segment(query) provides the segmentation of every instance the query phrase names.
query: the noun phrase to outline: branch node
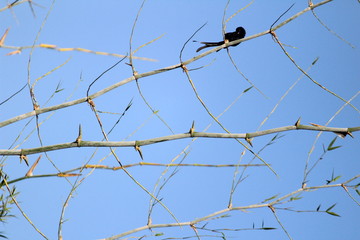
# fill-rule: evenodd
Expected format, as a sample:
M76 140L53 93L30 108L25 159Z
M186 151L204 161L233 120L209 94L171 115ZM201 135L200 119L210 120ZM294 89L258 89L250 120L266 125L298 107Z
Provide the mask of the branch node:
M91 107L95 108L96 106L94 102L91 98L87 98L87 100L86 100L89 104Z
M274 209L273 205L269 205L268 207L270 208L273 213L275 213L275 207Z
M342 182L341 187L343 187L346 192L348 192L348 190L346 186L345 186Z
M188 69L187 69L186 65L182 64L181 65L180 67L184 70L182 71L188 73Z
M133 76L136 81L138 81L138 75L137 77L138 73L135 69L133 72Z
M36 111L41 108L40 107L38 104L34 103L33 104L33 109Z

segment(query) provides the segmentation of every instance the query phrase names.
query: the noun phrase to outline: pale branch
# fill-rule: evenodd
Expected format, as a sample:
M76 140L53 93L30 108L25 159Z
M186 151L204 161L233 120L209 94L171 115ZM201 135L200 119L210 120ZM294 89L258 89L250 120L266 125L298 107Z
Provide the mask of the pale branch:
M161 167L166 167L168 168L173 167L177 168L180 167L213 168L217 168L250 167L263 167L267 165L263 164L210 164L188 163L161 163L145 162L141 161L141 162L119 166L113 167L115 166L110 166L95 164L86 164L82 166L68 170L63 171L59 173L42 174L36 175L33 174L31 175L26 174L25 176L17 178L8 181L9 186L10 185L20 181L32 179L36 178L57 177L76 177L81 175L81 173L77 173L85 169L89 169L94 170L92 169L104 170L117 171L126 168L136 167L140 166Z
M302 130L319 131L332 132L344 136L348 135L352 136L351 133L353 132L360 131L360 127L344 128L328 127L317 125L313 126L309 125L305 125L295 124L296 125L287 126L265 130L248 133L218 133L198 132L177 134L165 136L143 140L129 141L91 141L71 142L26 149L0 150L0 155L16 155L23 156L45 152L70 148L81 147L134 147L138 146L138 147L162 142L181 139L198 137L199 138L230 138L249 139L266 135L271 134L288 131L295 130Z
M93 94L89 96L90 100L98 97L121 86L138 79L154 75L176 69L188 65L193 62L221 49L230 46L256 38L268 34L272 31L276 30L305 13L313 9L334 0L326 0L324 1L313 5L296 14L288 19L269 30L264 31L260 33L238 40L226 43L218 47L212 49L201 54L191 58L181 63L148 72L137 74L116 83ZM67 102L50 107L40 108L24 114L19 115L10 119L0 122L0 128L21 120L25 119L29 117L52 111L72 106L89 101L87 97L84 97L79 99Z
M285 201L283 200L289 199L293 196L303 192L306 192L318 190L326 188L333 188L342 187L359 178L360 178L360 175L357 175L342 183L329 185L324 185L308 187L304 187L296 190L281 197L276 198L269 202L264 202L256 204L246 205L248 206L242 206L227 208L217 211L205 216L196 219L191 221L176 223L154 224L150 224L133 229L123 233L106 238L101 240L114 240L123 237L128 236L131 234L147 230L158 228L175 227L179 227L186 226L193 227L197 224L203 222L209 221L218 216L223 215L229 212L234 211L245 211L249 209L265 208L265 207L269 208L275 205L285 204L292 200Z

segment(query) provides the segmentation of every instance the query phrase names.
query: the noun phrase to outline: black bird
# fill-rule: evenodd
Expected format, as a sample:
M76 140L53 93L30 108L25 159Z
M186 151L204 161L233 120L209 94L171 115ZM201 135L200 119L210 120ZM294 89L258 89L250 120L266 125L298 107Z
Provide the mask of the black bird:
M230 32L225 34L225 40L227 40L230 42L241 39L245 37L246 33L245 29L242 27L237 27L235 32ZM198 52L205 48L219 46L224 44L225 42L223 41L219 41L221 42L201 42L199 43L206 44L195 51ZM231 46L236 46L240 43L233 45Z

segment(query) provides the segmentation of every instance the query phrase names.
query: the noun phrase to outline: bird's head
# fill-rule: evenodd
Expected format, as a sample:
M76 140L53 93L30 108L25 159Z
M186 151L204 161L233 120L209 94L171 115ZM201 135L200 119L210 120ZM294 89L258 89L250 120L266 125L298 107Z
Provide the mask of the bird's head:
M245 37L246 33L245 29L242 27L238 27L237 26L236 31L240 36L243 36L241 38Z

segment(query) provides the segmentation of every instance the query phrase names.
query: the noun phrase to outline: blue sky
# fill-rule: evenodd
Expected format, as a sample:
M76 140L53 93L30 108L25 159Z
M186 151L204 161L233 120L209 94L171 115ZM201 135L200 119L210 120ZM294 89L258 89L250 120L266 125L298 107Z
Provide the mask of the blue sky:
M244 94L220 119L221 123L233 133L254 132L293 83L301 78L260 130L293 125L300 116L302 125L313 123L324 125L342 107L343 102L314 84L293 65L269 34L245 42L229 50L237 66L266 97L253 88ZM346 100L350 99L359 91L360 29L355 27L360 19L358 1L334 1L316 9L316 13L332 30L355 46L355 49L326 30L309 11L275 32L299 66L307 70L315 59L320 58L308 72L311 77ZM146 225L150 197L123 172L96 169L77 189L67 207L62 231L64 239L101 239ZM136 25L132 43L134 49L156 38L161 38L136 52L134 56L157 59L153 62L134 59L135 69L140 73L178 64L180 51L187 40L199 27L206 23L193 39L200 41L220 41L222 37L222 18L227 1L178 1L150 0L145 3ZM141 1L90 1L56 1L36 43L53 44L61 48L79 48L126 55L129 51L129 37ZM317 141L313 152L309 154L318 133L307 131L282 132L281 137L261 152L261 156L278 173L278 178L266 167L250 167L244 172L245 180L240 183L234 194L233 206L257 204L274 195L282 196L299 189L303 180L305 163L309 157L310 166L322 156L323 150L336 136L332 133L323 133ZM31 82L67 61L65 65L39 81L34 89L40 107L50 106L85 97L89 84L120 58L76 51L58 52L54 50L35 48L31 60L30 78ZM341 187L302 193L302 199L276 206L300 211L315 210L320 203L322 211L336 202L333 212L340 214L341 218L322 213L305 212L301 213L278 209L276 213L293 239L319 238L324 239L358 239L360 235L358 224L359 208ZM235 168L180 167L160 193L159 197L181 222L190 221L226 208ZM202 131L210 124L209 132L225 132L210 117L197 99L186 76L180 68L140 79L139 84L146 99L176 134L187 132L195 120L196 131ZM95 99L97 110L121 114L131 100L133 104L109 137L110 141L141 140L173 134L144 103L133 81ZM188 69L202 68L189 73L201 97L215 116L219 115L250 85L234 68L225 50L220 50L188 65ZM50 239L57 238L58 224L62 206L72 187L64 178L50 177L29 179L15 183L20 194L16 198L37 227ZM39 127L43 144L48 145L74 141L81 123L84 141L101 141L103 137L95 117L87 103L40 115L39 121L47 120ZM278 228L274 230L225 231L229 239L288 239L268 207L227 213L231 216L210 221L206 227L210 229L238 229L264 226ZM359 133L353 133L354 138L337 139L335 145L342 145L338 149L328 152L309 175L307 186L325 185L333 172L341 177L337 184L359 174ZM27 3L0 12L0 35L10 28L4 46L31 46L50 7L49 1L37 1L42 7L34 5L35 19ZM257 0L227 23L227 31L233 31L239 26L243 26L249 36L265 31L295 1L294 7L279 21L284 20L306 8L308 0L297 1L279 0L272 1ZM259 163L249 151L241 158L244 148L233 139L202 139L195 140L187 150L187 156L181 155L174 163L221 164ZM30 49L24 49L21 54L5 56L14 49L0 48L0 102L24 86L28 78L28 64ZM75 148L47 153L61 171L79 167L90 159L90 164L118 165L107 148L98 149L93 158L94 148ZM8 149L20 133L19 148L31 148L40 146L35 128L36 120L29 118L1 128L0 149ZM193 140L184 139L141 147L145 162L166 164L181 153ZM17 216L0 225L0 230L11 239L41 239L14 205L11 213ZM0 107L0 122L33 110L27 88ZM93 85L90 92L93 93L131 76L132 72L125 60L105 75ZM175 227L139 232L131 236L139 238L145 234L148 240L195 236L189 227ZM165 167L142 166L127 170L151 192ZM328 126L335 127L359 127L359 113L347 105ZM15 156L1 159L4 170L11 180L24 176L29 168ZM133 148L119 148L117 152L123 164L139 163L141 159ZM175 222L158 203L154 209L152 220L154 224ZM38 175L57 172L43 153L42 159L33 173ZM198 43L190 41L183 52L183 60L197 56ZM275 134L254 139L252 151L258 152L273 138ZM112 114L100 114L105 130L109 130L120 116ZM251 1L231 1L226 12L227 18ZM213 232L198 230L203 239L220 235ZM356 97L351 103L360 109L360 101ZM51 97L59 83L63 90ZM29 160L31 165L39 155L30 155ZM0 8L7 5L7 1L0 1ZM164 177L169 178L173 168ZM73 184L77 178L68 178ZM357 198L355 191L351 189L351 194ZM156 237L158 231L164 235Z

